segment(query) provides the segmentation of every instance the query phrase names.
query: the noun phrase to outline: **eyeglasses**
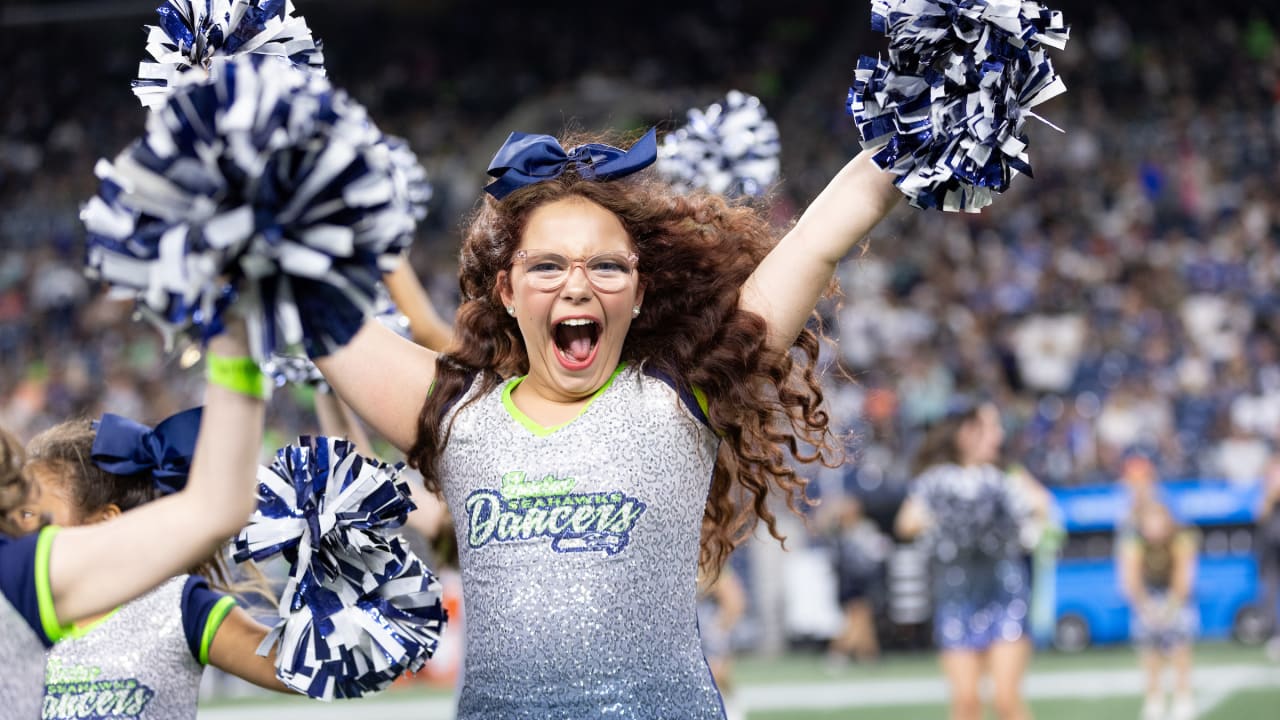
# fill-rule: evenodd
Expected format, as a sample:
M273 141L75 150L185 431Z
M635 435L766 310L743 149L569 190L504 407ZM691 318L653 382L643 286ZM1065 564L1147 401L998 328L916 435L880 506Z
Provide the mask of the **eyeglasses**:
M637 267L638 257L635 253L607 252L594 255L588 258L571 260L557 253L539 250L521 250L516 252L514 260L523 267L530 287L536 290L549 292L558 290L565 285L573 268L581 265L589 282L598 292L615 293L625 289Z

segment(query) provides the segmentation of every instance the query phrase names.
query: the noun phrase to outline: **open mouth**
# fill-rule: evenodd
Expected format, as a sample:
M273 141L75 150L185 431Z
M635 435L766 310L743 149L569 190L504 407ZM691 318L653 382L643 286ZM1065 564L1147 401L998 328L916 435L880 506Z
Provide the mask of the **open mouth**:
M600 327L594 320L587 318L573 318L560 321L554 328L553 337L562 363L571 369L579 369L588 365L595 355L600 335Z

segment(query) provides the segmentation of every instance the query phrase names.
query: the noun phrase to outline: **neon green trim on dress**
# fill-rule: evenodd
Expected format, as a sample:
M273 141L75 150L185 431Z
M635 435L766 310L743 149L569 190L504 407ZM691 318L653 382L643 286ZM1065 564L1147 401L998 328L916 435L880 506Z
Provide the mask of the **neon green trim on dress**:
M227 616L236 605L235 599L230 596L224 596L218 600L208 614L202 635L198 660L201 665L208 665L209 659L209 651L216 633Z
M52 593L49 570L53 539L59 530L58 526L48 526L41 530L37 540L35 555L34 580L41 625L46 638L52 645L69 636L74 629L71 625L61 625L58 620Z
M513 379L504 386L501 398L503 406L513 418L524 427L538 437L547 437L581 417L594 402L599 397L609 388L617 377L626 367L629 363L624 362L619 364L605 383L595 391L574 417L556 425L548 427L539 424L528 416L515 405L511 397L512 391L528 376L521 376Z
M709 404L708 398L703 390L696 386L691 386L691 391L699 408L702 412L703 416L706 420L707 424L710 425Z
M67 632L63 635L62 639L67 640L81 638L88 634L104 623L116 614L122 608L118 607L113 609L104 615L94 620L84 624L73 624Z

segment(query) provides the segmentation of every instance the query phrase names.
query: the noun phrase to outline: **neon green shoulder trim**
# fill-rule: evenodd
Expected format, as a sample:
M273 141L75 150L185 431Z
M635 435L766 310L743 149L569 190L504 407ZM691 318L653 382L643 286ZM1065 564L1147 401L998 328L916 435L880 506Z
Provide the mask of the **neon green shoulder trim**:
M75 629L70 625L62 625L57 618L51 586L49 570L53 539L59 530L57 526L49 526L42 529L37 540L35 559L35 586L38 610L42 628L46 637L50 643L56 643L70 635Z
M709 401L704 391L700 388L696 386L691 386L691 390L697 404L708 424L710 424L709 407Z
M210 647L217 632L226 617L236 605L235 599L230 596L224 596L218 600L210 611L203 630L198 660L201 665L208 665Z
M607 391L621 372L627 367L628 363L622 362L615 369L608 379L600 388L596 390L574 417L559 424L548 427L539 424L528 416L515 405L511 397L512 391L528 376L520 376L507 383L503 389L501 399L503 406L514 419L533 434L540 437L547 437L581 417L587 410L603 393Z

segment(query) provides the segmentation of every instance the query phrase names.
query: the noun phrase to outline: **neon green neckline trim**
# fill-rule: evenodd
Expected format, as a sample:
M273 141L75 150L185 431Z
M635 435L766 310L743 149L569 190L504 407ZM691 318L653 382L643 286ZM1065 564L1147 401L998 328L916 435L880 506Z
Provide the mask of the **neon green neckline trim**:
M230 596L224 596L218 600L210 611L203 630L198 660L201 665L208 665L209 659L209 651L216 633L227 616L236 605L235 599Z
M75 629L70 625L63 625L59 623L54 602L50 579L50 562L53 540L60 528L56 526L47 526L40 531L36 545L34 575L37 603L42 629L46 638L52 645L69 636Z
M623 362L618 365L605 383L595 391L574 417L559 424L548 427L539 424L528 416L515 405L511 397L512 391L528 376L520 376L508 382L503 389L501 399L504 407L514 420L538 437L546 437L575 421L584 414L587 410L603 393L607 391L621 372L627 367L628 363Z
M71 625L68 631L64 634L62 639L74 639L81 638L88 634L103 624L114 616L121 608L116 607L104 615L83 625L75 624Z
M710 424L710 418L708 397L702 389L696 386L691 386L691 391L697 404L706 420L708 427Z

